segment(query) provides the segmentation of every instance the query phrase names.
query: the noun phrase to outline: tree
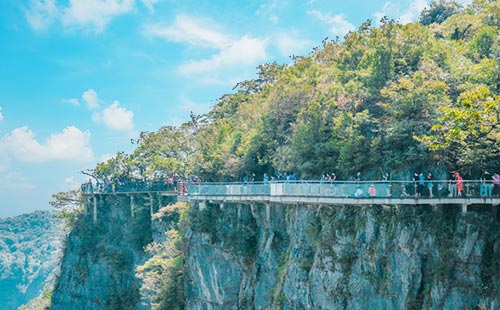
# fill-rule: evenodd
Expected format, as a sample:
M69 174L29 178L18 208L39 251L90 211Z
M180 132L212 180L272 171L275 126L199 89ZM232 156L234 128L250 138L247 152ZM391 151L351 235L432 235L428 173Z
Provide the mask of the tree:
M460 5L454 1L434 0L430 3L430 7L423 10L420 15L420 23L424 25L429 25L433 23L441 24L452 15L457 13L460 9Z
M496 167L500 156L500 146L497 141L500 141L500 96L492 94L486 86L479 86L469 91L463 92L456 103L440 107L442 114L431 128L429 135L423 135L421 139L429 146L432 151L442 155L442 161L454 162L461 167L469 168L472 170L479 165L483 168L489 166Z

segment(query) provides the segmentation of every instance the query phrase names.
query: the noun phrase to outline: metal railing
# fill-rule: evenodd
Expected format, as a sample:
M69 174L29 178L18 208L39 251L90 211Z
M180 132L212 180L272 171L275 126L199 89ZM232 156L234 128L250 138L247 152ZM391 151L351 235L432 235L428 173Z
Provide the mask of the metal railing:
M85 194L149 192L174 192L179 195L200 196L287 196L357 198L465 198L500 197L500 184L495 184L491 181L481 183L479 180L465 180L461 181L447 180L426 181L422 183L418 181L401 181L397 180L385 181L296 181L248 182L223 183L193 182L179 181L171 184L157 181L144 181L112 182L104 184L96 184L84 183L81 191Z
M187 192L187 182L177 181L170 183L159 180L129 180L127 181L114 181L99 183L84 183L81 187L82 193L87 194L119 193L142 192L163 192L168 191L183 192Z
M284 196L332 197L369 198L465 198L496 197L500 196L500 184L495 185L491 182L482 183L478 180L466 180L460 181L444 180L428 181L423 183L412 181L336 181L332 182L326 181L283 181L243 183L202 183L189 185L189 196L236 196L259 195Z

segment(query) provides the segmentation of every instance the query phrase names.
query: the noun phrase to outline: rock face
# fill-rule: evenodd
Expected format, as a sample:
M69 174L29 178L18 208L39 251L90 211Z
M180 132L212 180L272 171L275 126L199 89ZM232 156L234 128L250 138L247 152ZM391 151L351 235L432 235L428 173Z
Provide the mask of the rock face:
M191 209L191 231L188 235L190 244L187 260L186 309L451 309L499 309L500 303L500 212L496 207L469 207L469 212L462 214L460 206L424 207L386 207L318 206L270 204L219 204L197 203Z
M62 245L64 237L63 224L53 212L43 212L40 211L5 219L0 219L0 308L6 310L14 310L40 294L45 286L53 284L55 271L62 253Z
M77 221L73 230L67 237L65 253L61 265L61 273L53 293L51 309L96 309L135 309L140 297L139 290L140 284L135 275L135 267L147 258L143 248L152 241L151 216L151 201L155 210L166 201L162 196L149 197L145 195L134 197L133 201L127 195L99 195L96 200L97 217L94 223L93 200L89 201L86 206L86 211Z
M98 217L95 224L91 206L77 222L74 230L68 237L60 275L52 300L52 310L69 309L76 304L78 309L183 309L370 309L498 309L500 304L500 213L497 207L470 206L468 213L462 213L460 206L370 207L303 205L281 204L218 204L197 201L190 206L181 261L170 253L149 255L143 249L154 240L158 246L169 238L163 230L173 229L171 217L179 213L166 212L152 223L148 199L136 197L132 210L128 196L102 195L97 202ZM179 263L168 283L158 286L154 279L163 279L158 270ZM185 300L174 305L159 301L172 300L172 296L184 296ZM136 278L138 268L143 274L154 273L154 278ZM174 294L167 290L181 290L182 294ZM185 283L170 281L182 278Z

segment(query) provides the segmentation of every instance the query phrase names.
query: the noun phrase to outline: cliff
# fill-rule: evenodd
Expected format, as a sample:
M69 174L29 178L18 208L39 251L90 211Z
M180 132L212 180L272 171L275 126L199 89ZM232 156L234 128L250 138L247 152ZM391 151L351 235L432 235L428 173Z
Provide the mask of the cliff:
M102 195L97 202L98 218L94 224L91 208L77 222L73 232L69 234L60 277L53 296L52 310L67 309L70 304L82 309L366 309L496 309L500 304L500 214L497 207L471 206L465 214L459 206L371 206L367 207L281 204L248 204L193 202L190 207L173 205L162 208L151 217L148 199L136 197L132 216L129 196ZM169 202L159 200L154 203L156 210Z
M135 276L135 268L146 260L149 256L145 251L145 247L153 241L153 232L151 218L151 210L157 211L161 205L168 204L169 198L159 196L135 195L133 203L128 195L101 195L96 197L96 204L97 214L94 223L93 203L92 199L87 200L85 211L77 220L72 231L67 237L65 253L61 263L61 272L55 287L52 299L52 310L65 309L78 305L78 309L135 309L141 298L140 293L141 282Z
M370 207L262 204L201 204L191 209L192 229L189 239L189 254L187 258L187 282L186 299L187 309L460 309L497 309L500 305L500 214L496 207L469 208L469 212L461 213L459 206L427 207Z

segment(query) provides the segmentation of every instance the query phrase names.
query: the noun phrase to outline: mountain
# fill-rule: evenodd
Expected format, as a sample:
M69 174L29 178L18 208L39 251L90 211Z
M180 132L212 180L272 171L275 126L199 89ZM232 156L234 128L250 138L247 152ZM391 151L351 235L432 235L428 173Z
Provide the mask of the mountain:
M62 253L62 248L64 240L63 223L53 212L45 211L39 211L10 218L0 219L0 308L6 310L14 310L42 293L45 286L53 284L55 272Z
M79 216L71 233L52 301L53 310L77 304L86 309L480 309L497 309L500 302L500 218L497 206L469 206L466 213L456 204L434 206L382 205L361 206L306 202L232 202L211 198L207 201L190 200L188 211L172 210L156 215L167 204L151 193L139 193L135 196L98 194L85 201L86 211ZM206 182L248 180L294 173L298 178L317 180L324 174L336 175L338 180L351 180L358 171L367 180L379 180L388 173L391 180L410 180L414 172L430 172L438 179L447 179L450 171L460 171L464 178L478 179L483 169L500 172L500 1L477 0L465 9L446 1L437 1L421 14L421 22L403 24L383 18L377 27L368 21L342 39L326 40L307 56L294 56L292 64L264 64L259 66L256 80L238 82L233 93L222 96L207 115L191 115L191 121L180 126L163 126L157 132L142 132L133 154L120 153L85 173L119 191L156 186L171 178ZM169 224L163 231L155 232L159 222Z

